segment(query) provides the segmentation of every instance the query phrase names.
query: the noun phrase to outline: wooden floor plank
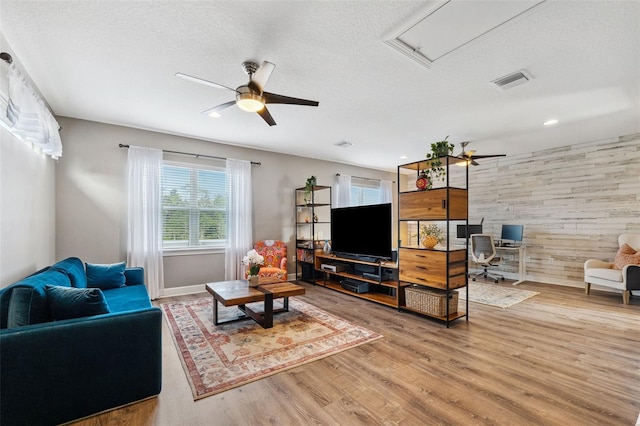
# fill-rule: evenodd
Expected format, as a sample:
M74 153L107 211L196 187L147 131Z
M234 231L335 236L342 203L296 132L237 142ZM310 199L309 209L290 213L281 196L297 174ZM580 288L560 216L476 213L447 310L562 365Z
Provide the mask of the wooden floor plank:
M640 297L633 297L630 305L623 305L620 295L594 290L587 296L582 289L527 282L517 288L538 291L538 295L506 309L471 303L469 322L458 320L448 329L441 323L324 288L303 283L307 293L299 298L335 315L382 334L384 338L346 351L195 402L166 324L163 328L163 389L159 397L76 422L75 426L134 425L296 425L300 424L343 425L414 425L424 424L459 425L633 425L640 412ZM204 294L175 297L160 302L211 296ZM509 281L495 285L511 287Z

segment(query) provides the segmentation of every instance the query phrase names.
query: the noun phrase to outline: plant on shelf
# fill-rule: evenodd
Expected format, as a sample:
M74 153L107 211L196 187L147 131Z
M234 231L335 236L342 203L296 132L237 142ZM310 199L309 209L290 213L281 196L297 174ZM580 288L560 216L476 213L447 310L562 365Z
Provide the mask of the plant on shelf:
M420 226L419 239L423 246L428 248L432 248L439 244L443 241L443 231L435 224L428 224L430 225L421 224Z
M313 190L317 183L316 177L314 176L310 176L312 177L307 178L305 185L304 192L304 200L306 204L309 204L311 200L311 194Z
M430 176L428 188L430 188L433 181L438 180L445 181L446 170L443 166L442 160L440 158L452 154L454 149L454 145L446 140L450 137L448 135L444 140L432 143L431 146L431 153L426 154L426 157L429 162L429 169L423 170L422 173L426 175Z

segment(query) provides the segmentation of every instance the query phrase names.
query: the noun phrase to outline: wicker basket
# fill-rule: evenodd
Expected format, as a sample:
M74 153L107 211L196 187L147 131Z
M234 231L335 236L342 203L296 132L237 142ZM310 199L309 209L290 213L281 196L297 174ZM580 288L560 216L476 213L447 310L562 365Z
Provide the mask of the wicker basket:
M438 290L425 288L417 286L405 287L406 305L408 308L434 316L442 317L446 316L446 307L445 303L446 297L446 292ZM458 291L449 291L449 314L456 313L458 308Z

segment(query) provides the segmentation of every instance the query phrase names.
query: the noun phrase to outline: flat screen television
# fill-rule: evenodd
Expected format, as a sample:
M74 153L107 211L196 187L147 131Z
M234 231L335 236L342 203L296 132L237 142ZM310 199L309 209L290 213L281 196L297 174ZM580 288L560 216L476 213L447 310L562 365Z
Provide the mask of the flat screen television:
M482 234L483 230L482 224L469 225L459 224L457 227L457 238L466 239L472 234Z
M507 225L503 224L501 232L501 239L504 245L506 241L521 242L523 239L523 231L524 225Z
M388 260L392 258L392 240L391 203L351 207L337 208L331 209L331 242L332 252L338 256L366 261L375 262L382 260Z

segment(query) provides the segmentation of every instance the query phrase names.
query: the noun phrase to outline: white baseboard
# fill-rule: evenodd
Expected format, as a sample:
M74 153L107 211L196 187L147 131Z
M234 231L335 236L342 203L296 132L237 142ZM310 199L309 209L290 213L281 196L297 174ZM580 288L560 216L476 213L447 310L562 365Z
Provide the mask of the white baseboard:
M169 288L165 288L161 297L162 298L169 297L186 295L200 293L206 291L205 284L198 284L200 285L195 285L179 287Z

